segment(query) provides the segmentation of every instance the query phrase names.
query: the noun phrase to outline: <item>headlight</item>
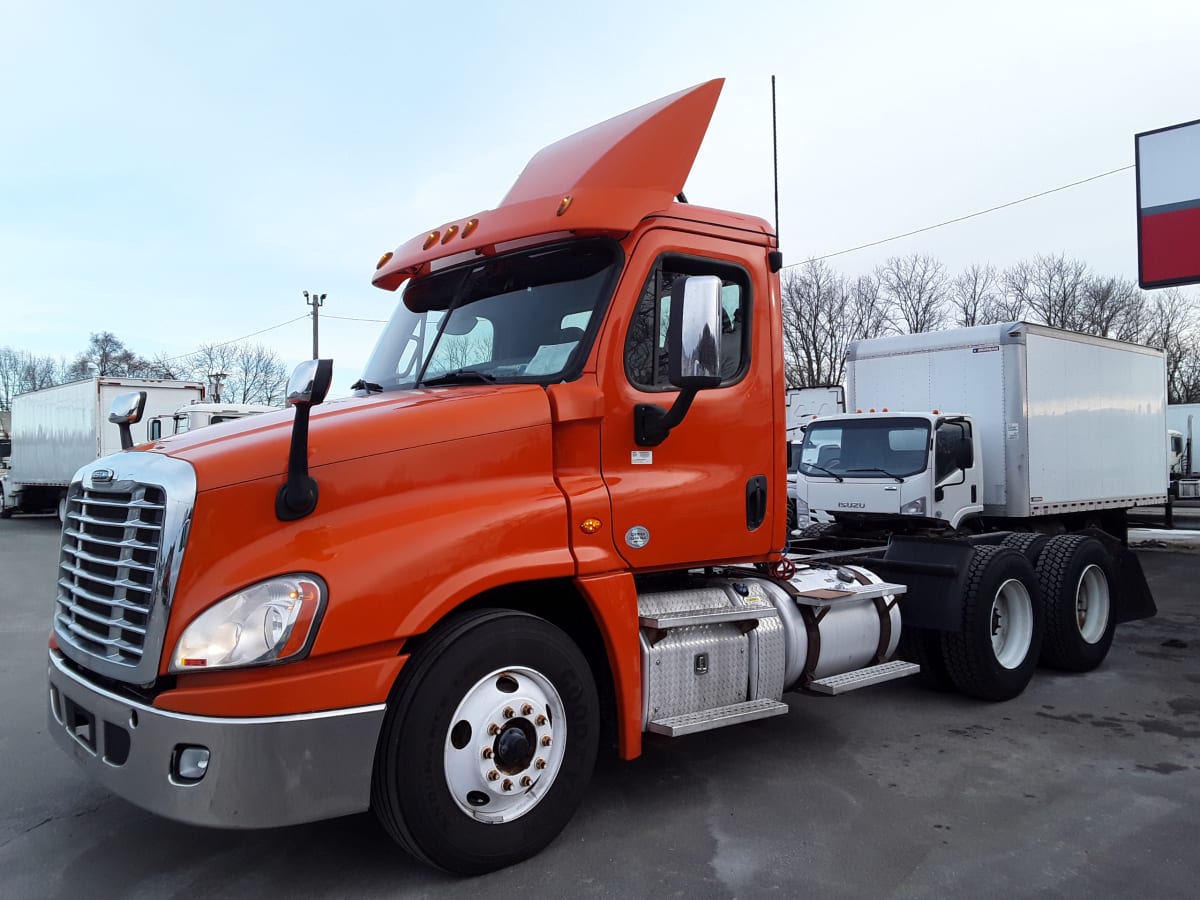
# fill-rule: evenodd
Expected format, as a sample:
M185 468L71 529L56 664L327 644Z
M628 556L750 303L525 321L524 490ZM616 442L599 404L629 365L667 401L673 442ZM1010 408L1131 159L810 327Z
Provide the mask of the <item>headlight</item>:
M310 575L291 575L273 578L244 589L222 600L201 614L185 629L176 646L168 671L177 672L255 665L283 661L307 652L325 602L325 588L320 580Z
M926 515L926 497L923 496L903 505L900 509L900 514L905 515Z

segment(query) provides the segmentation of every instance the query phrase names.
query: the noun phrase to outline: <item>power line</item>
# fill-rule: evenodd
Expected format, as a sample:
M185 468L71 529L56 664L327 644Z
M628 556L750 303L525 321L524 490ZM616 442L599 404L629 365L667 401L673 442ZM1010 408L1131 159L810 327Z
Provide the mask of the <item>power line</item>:
M389 320L385 320L370 318L362 318L356 317L340 316L329 314L325 314L324 318L329 319L335 319L349 321L353 321L375 323L385 323Z
M308 313L237 338L213 344L207 346L216 347L220 347L240 342L247 339L285 326L309 317ZM198 351L190 351L190 352L167 358L161 362L170 362L188 357L193 355Z
M890 242L1004 209L1124 171L1135 168L1133 163L1067 184L992 207L884 239L878 240L785 266L787 268L827 259Z

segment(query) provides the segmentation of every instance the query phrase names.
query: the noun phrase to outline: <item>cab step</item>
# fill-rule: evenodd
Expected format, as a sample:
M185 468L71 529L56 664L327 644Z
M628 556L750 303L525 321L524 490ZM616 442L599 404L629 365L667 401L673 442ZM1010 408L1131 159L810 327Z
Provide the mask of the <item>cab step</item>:
M920 670L920 666L914 663L898 660L888 662L845 673L814 680L807 685L807 690L828 695L836 695L884 682L917 674Z
M783 714L789 711L787 704L769 699L757 699L701 711L673 716L650 722L647 727L648 731L675 737Z

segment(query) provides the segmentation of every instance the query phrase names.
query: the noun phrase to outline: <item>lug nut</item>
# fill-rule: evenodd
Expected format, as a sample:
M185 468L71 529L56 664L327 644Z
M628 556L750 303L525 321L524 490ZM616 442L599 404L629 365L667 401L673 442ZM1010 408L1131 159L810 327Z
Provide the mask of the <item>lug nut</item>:
M497 724L493 723L488 726L487 733L490 735L496 735L500 732L500 728Z
M514 715L514 711L512 707L506 707L503 711L503 715L505 719L511 719Z
M533 711L533 707L529 704L524 704L522 707L521 712L523 716L529 716Z
M521 778L520 783L522 787L528 787L532 785L532 778L527 775Z
M494 782L499 779L499 775L498 771L493 769L487 773L487 779Z
M545 769L546 765L546 760L541 758L536 760L535 767L539 770Z
M541 744L543 747L547 747L551 745L551 737L547 735L541 739Z
M493 751L491 747L487 747L482 750L482 755L484 759L491 759L493 756Z
M547 718L543 715L538 715L535 721L537 726L543 726L547 724Z
M513 786L512 780L508 779L504 779L502 786L503 791L511 791Z

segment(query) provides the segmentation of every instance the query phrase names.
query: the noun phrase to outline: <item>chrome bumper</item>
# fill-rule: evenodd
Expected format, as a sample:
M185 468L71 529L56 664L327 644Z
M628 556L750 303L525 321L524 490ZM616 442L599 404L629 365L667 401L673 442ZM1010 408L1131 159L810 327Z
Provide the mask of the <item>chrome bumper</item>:
M50 650L48 726L56 741L94 778L112 792L156 814L191 824L229 828L262 828L295 824L364 811L369 808L373 760L386 707L378 705L307 714L259 718L212 718L169 712L131 701L92 685L64 666L62 654ZM204 748L211 751L207 768L198 780L179 777L176 761L182 748Z

